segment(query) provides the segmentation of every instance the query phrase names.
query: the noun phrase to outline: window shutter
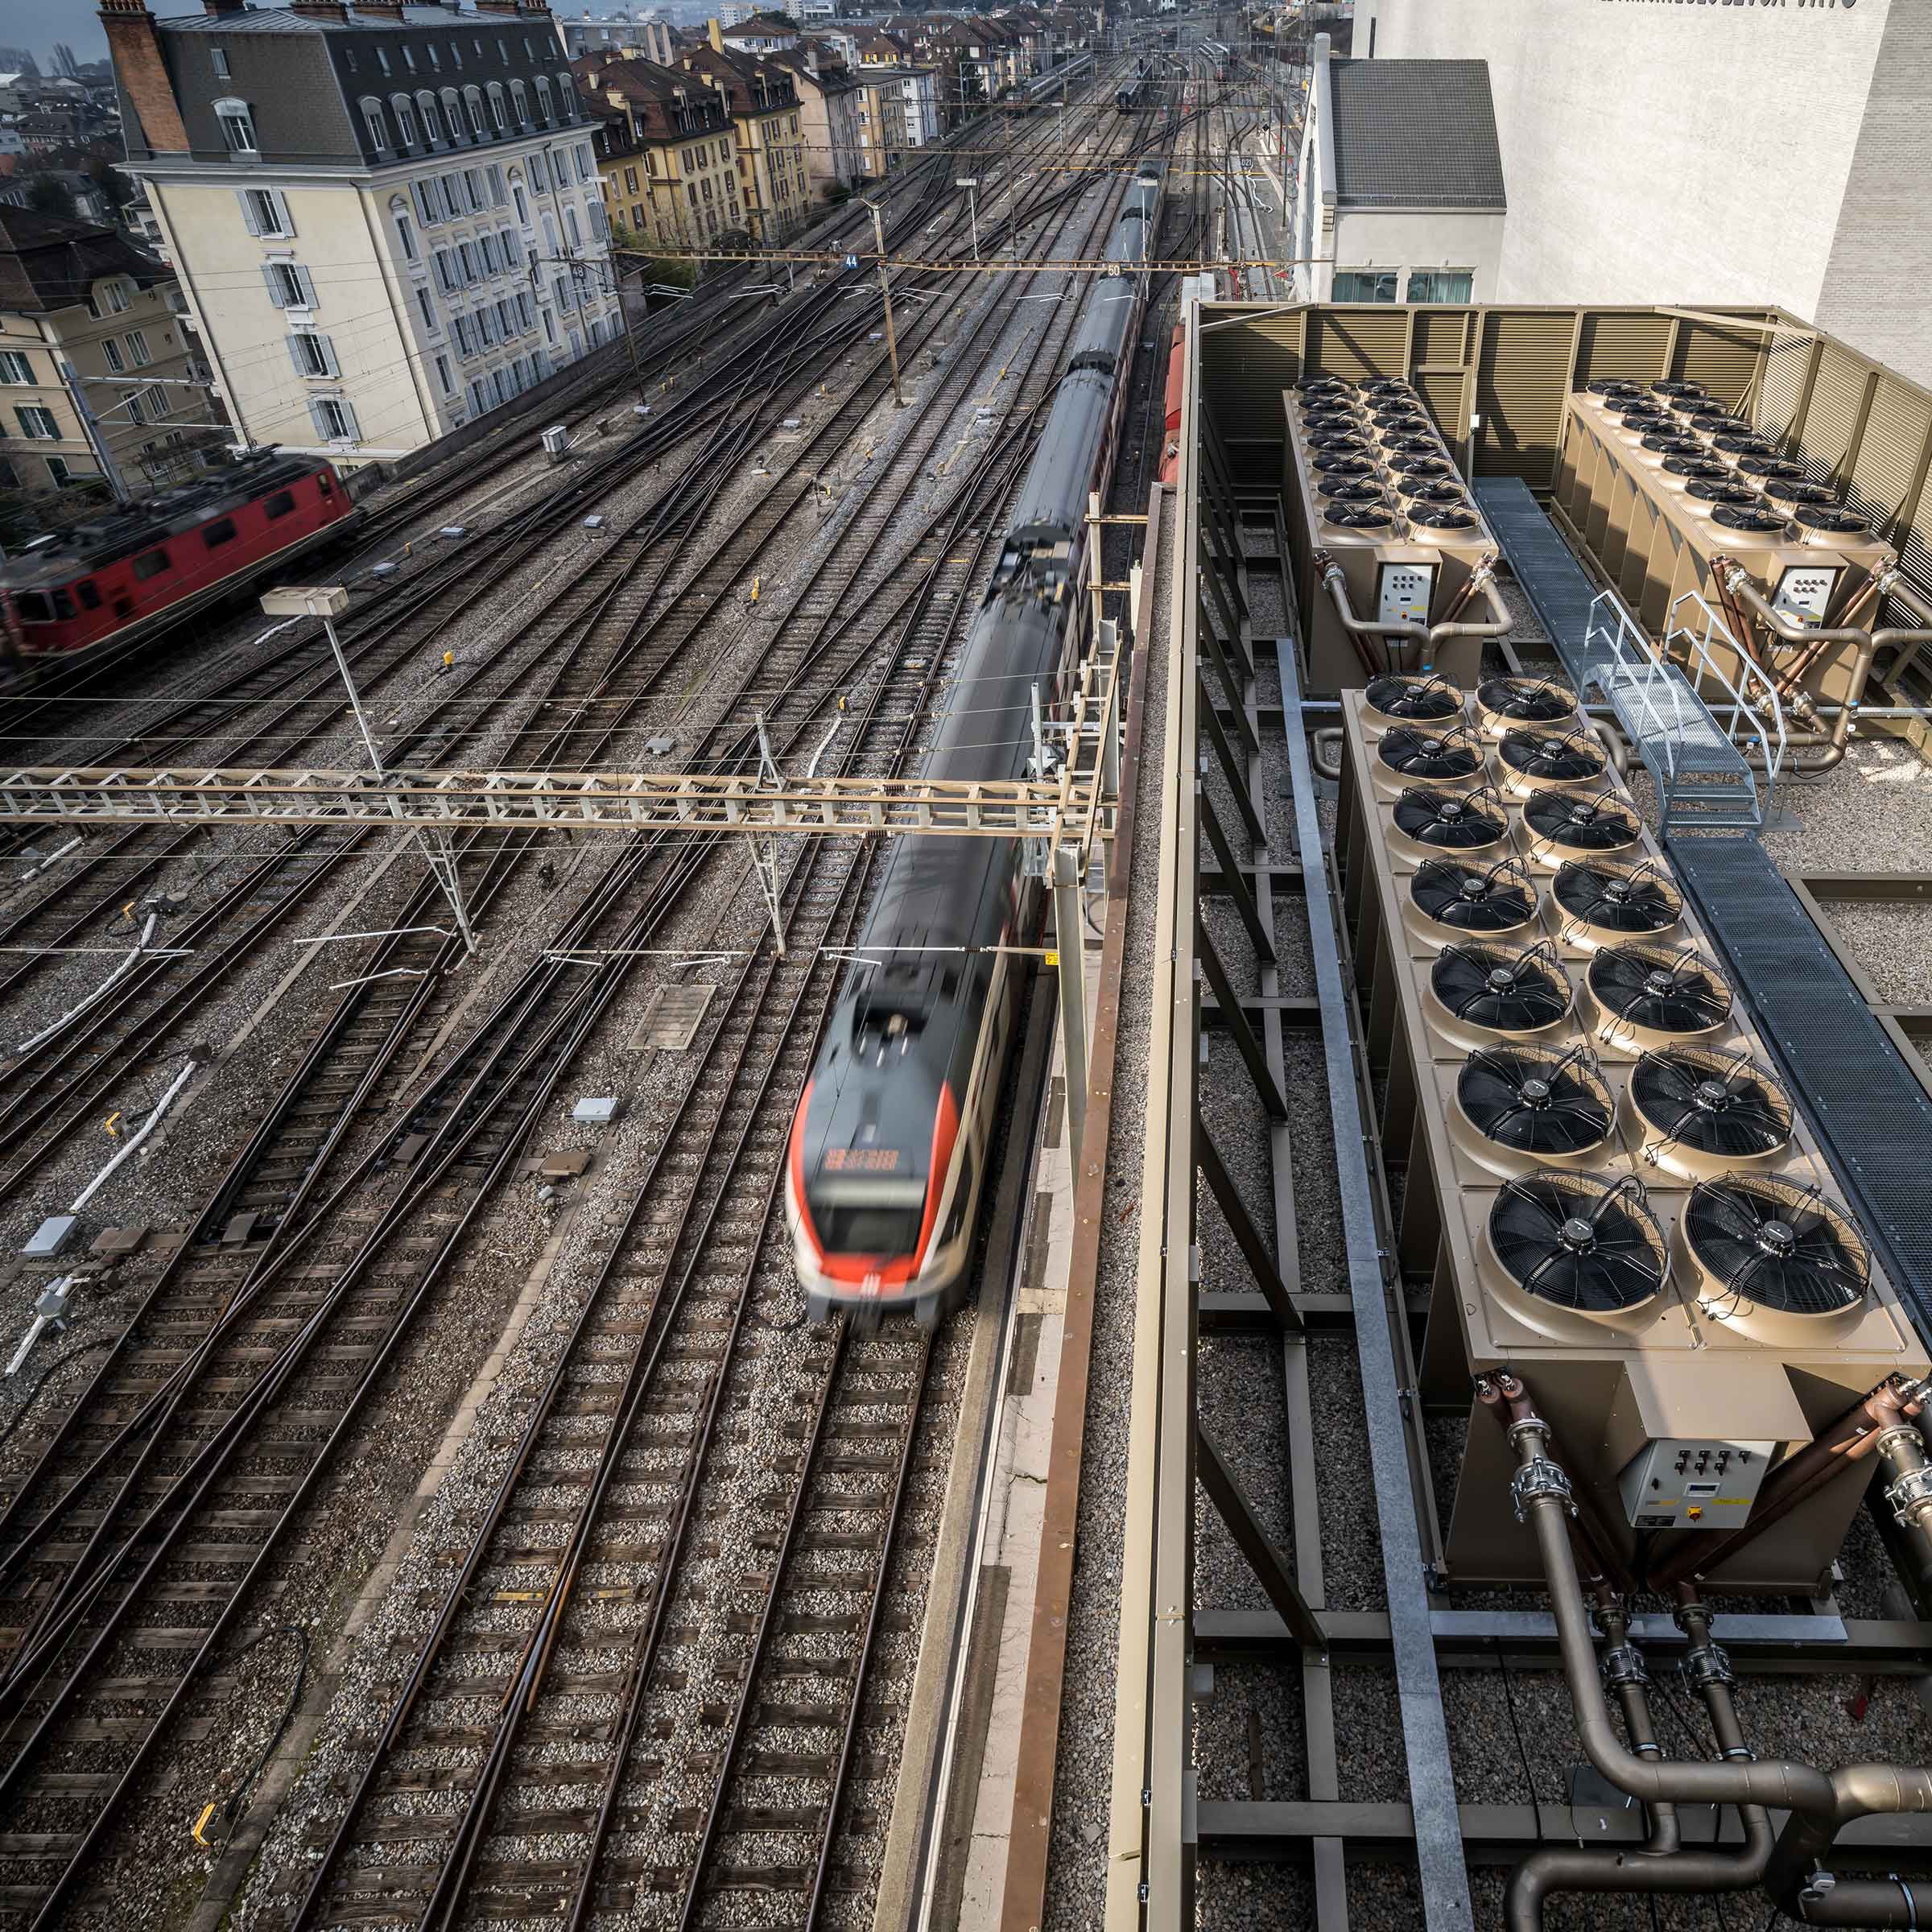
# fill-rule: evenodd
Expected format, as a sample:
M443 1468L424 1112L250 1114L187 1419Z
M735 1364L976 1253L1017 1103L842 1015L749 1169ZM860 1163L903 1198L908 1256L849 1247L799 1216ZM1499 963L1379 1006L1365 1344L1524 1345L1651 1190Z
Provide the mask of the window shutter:
M319 440L325 443L334 439L335 431L328 419L324 400L312 398L309 403L311 415Z
M339 377L341 372L331 340L327 336L316 336L312 338L317 345L327 373L330 377Z
M262 233L256 213L250 191L245 189L236 191L247 233L251 236L258 236Z
M312 308L316 305L315 289L310 272L304 267L296 266L294 271L300 284L303 306Z
M310 373L304 362L298 336L293 332L285 336L285 341L292 365L299 375L306 376Z
M295 232L285 195L280 190L270 190L279 230L283 236L293 236Z
M488 170L488 177L493 204L502 208L508 203L504 171L500 165L492 164Z
M279 309L287 306L275 264L262 264L262 273L272 303Z
M410 184L411 196L419 219L425 225L435 224L440 219L423 183L413 180Z

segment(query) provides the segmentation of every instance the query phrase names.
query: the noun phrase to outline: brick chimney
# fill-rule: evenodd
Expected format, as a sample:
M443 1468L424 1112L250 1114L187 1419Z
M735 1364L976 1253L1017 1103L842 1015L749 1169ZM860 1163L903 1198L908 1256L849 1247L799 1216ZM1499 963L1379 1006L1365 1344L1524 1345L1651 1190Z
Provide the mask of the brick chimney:
M395 22L399 24L403 21L403 0L355 0L355 10L358 13Z
M349 16L346 0L290 0L291 10L299 17L307 20L346 23Z
M115 73L134 114L150 152L186 153L191 146L163 56L155 19L143 0L103 0L100 12Z
M479 14L494 16L515 16L520 10L518 0L475 0Z
M717 18L712 17L707 23L709 43L714 50L721 53L724 51L720 23Z

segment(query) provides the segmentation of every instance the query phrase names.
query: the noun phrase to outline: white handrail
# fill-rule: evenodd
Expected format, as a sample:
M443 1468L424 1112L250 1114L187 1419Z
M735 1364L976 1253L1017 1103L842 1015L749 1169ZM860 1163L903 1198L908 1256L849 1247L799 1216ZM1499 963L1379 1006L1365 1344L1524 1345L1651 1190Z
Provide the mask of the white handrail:
M1707 676L1718 683L1730 699L1725 736L1736 744L1740 722L1756 740L1765 762L1766 785L1763 810L1767 817L1789 741L1781 701L1773 681L1732 635L1722 617L1695 591L1686 591L1672 602L1666 639L1666 654L1673 639L1681 636L1695 666L1694 682L1701 698L1703 682ZM1711 649L1714 634L1723 641L1739 668L1742 688L1732 682L1714 658ZM1694 604L1706 620L1701 638L1678 618L1678 610L1686 603ZM1764 700L1759 704L1744 694L1761 685ZM1771 729L1767 733L1765 720L1768 715Z

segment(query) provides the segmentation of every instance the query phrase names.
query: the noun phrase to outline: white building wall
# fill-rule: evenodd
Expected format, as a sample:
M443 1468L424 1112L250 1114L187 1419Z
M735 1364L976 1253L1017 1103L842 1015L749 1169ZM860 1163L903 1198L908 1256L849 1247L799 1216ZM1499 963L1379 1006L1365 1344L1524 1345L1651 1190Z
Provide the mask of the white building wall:
M1510 209L1496 299L1532 303L1769 302L1810 318L1918 380L1932 380L1932 314L1922 297L1932 256L1932 6L1911 0L1359 0L1354 41L1381 57L1475 56L1488 61Z

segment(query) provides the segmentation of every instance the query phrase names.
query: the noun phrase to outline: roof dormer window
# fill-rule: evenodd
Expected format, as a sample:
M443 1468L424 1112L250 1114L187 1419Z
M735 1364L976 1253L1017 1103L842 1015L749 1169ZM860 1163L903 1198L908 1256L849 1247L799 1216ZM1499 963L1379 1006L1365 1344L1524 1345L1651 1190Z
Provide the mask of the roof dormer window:
M259 151L249 105L237 99L221 99L213 103L225 145L231 152L240 155L256 155Z

